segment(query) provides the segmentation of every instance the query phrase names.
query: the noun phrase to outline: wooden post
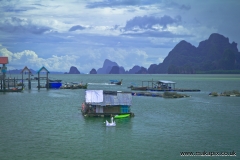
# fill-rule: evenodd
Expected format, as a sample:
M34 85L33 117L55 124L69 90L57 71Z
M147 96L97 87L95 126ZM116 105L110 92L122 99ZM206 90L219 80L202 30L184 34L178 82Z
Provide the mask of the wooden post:
M31 89L31 78L29 81L29 89Z
M40 89L40 74L39 76L40 72L38 72L38 89Z
M47 73L47 77L46 81L47 89L49 89L49 82L48 75L48 71Z
M153 87L153 78L152 80L152 89Z
M3 74L3 91L5 92L6 88L5 84L6 86L5 79L5 75L6 75L4 71ZM4 63L2 68L5 69L5 65Z
M22 91L23 89L23 72L22 74Z
M16 88L15 77L14 78L14 88Z
M28 89L31 89L31 83L30 76L30 72L28 72Z
M9 88L9 76L8 78L8 90Z

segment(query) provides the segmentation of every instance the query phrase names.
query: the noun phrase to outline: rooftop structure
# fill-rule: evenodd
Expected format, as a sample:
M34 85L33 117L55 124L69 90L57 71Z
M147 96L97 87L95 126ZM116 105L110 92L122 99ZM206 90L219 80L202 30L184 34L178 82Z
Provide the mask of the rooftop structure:
M8 64L8 57L0 57L0 64Z

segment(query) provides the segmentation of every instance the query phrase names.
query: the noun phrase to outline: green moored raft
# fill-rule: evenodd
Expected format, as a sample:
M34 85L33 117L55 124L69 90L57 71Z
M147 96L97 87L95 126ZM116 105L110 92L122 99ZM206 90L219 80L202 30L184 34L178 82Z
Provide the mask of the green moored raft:
M117 119L123 118L130 117L130 114L122 114L120 115L115 115L114 118Z

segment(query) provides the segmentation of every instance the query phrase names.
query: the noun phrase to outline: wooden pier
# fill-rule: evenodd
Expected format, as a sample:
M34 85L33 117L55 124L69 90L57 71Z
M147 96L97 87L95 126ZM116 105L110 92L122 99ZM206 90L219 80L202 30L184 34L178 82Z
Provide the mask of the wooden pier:
M21 92L23 89L23 85L21 88L17 88L20 86L17 84L17 79L6 78L6 74L7 70L6 64L8 64L8 57L0 57L0 64L2 64L2 67L0 67L0 92Z
M19 80L22 80L20 79L12 78L14 79L12 79L8 77L7 79L3 78L0 81L0 92L21 92L23 89L24 85L22 83L18 83Z
M10 77L6 78L6 74L7 70L6 64L8 64L8 57L0 57L0 64L2 64L2 67L0 67L0 92L19 92L23 91L25 84L24 86L23 80L24 82L23 74L26 73L24 74L28 73L28 78L25 79L28 81L28 89L31 89L31 80L33 80L29 77L32 75L31 69L30 71L26 65L21 72L22 76L22 78L21 79L11 78ZM37 81L38 79L38 89L42 88L46 88L49 89L49 81L48 77L49 71L44 67L42 67L38 72L38 76ZM46 81L46 85L43 87L44 86L40 86L40 80L44 80ZM42 76L39 74L43 71L47 72L46 73L46 76ZM20 84L19 82L20 80Z

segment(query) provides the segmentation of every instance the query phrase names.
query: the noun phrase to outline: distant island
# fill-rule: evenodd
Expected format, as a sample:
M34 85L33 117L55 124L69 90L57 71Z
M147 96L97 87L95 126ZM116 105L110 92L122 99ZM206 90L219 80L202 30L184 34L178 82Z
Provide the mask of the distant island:
M75 66L71 66L70 70L68 71L70 72L66 72L63 74L80 74L80 72Z
M240 53L237 48L237 43L234 42L230 43L229 39L217 33L212 33L208 39L200 42L198 48L189 43L184 40L180 41L169 53L162 63L156 64L152 64L147 68L141 66L135 65L130 70L125 70L123 66L119 66L117 63L107 59L103 62L103 66L98 69L92 68L89 74L240 74ZM75 66L71 66L69 72L65 72L64 74L76 74L80 74L80 72ZM11 70L10 73L20 73L22 70ZM62 72L50 72L53 74L63 74ZM37 71L31 70L34 75Z
M104 62L103 67L97 70L97 74L199 74L197 73L206 74L240 74L240 53L237 48L237 43L233 42L229 44L229 39L217 33L213 33L207 40L200 42L198 47L196 47L187 42L183 40L178 43L169 53L162 63L150 65L148 69L137 65L133 66L133 68L128 71L125 71L124 67L120 66L115 62L113 62L107 59Z

